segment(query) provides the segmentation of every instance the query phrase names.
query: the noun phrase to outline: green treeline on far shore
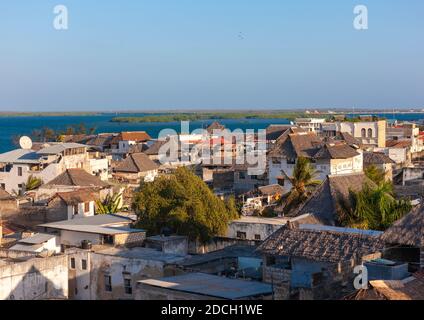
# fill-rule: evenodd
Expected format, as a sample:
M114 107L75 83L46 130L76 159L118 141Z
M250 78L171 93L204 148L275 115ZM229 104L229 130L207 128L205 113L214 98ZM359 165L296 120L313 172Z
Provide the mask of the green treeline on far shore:
M311 117L312 115L300 112L272 112L266 113L242 112L236 113L177 113L153 115L130 117L116 117L111 120L112 122L133 123L160 122L169 122L190 121L213 120L218 120L231 119L235 120L242 119L248 120L249 119L282 119L293 120L297 118L307 117ZM312 116L319 118L328 118L330 114L321 114Z

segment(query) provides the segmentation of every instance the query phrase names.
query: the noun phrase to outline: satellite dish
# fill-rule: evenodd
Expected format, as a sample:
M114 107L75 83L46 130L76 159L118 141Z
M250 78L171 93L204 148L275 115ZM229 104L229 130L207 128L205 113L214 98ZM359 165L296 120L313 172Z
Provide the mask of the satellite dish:
M20 146L22 149L26 149L28 150L32 148L32 139L27 136L22 136L19 141Z

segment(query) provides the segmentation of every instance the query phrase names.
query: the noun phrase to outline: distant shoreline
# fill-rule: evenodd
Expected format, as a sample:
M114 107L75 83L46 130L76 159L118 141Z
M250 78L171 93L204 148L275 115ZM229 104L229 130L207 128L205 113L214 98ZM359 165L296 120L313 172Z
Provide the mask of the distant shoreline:
M390 112L383 110L363 110L357 111L337 110L323 111L306 113L305 110L265 110L260 112L246 109L247 110L237 110L207 111L203 110L193 111L177 111L173 110L165 111L145 111L93 112L4 112L0 112L0 118L13 117L55 117L88 116L115 115L111 122L130 123L169 122L189 121L226 120L270 119L283 119L292 120L303 117L314 118L326 118L337 115L354 115L395 114L424 114L424 111L395 111Z

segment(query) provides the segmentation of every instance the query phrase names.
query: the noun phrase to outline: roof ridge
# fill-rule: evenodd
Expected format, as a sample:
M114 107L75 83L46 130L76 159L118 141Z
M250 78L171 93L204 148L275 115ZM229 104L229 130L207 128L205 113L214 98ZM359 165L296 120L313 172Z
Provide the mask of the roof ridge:
M72 184L77 185L77 184L74 180L71 174L69 173L71 172L70 169L67 169L66 172Z
M131 160L136 168L137 168L138 172L141 172L141 169L138 165L134 158L134 155L136 154L131 154L130 156Z

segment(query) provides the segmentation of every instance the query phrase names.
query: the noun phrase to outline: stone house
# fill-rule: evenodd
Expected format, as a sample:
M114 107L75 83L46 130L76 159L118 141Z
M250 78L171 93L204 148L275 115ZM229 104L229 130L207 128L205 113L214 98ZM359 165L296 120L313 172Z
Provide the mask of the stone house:
M354 291L353 281L355 277L354 268L366 261L380 257L385 243L379 239L380 232L378 232L311 225L301 225L294 223L290 223L280 229L272 235L257 248L263 255L263 281L274 285L274 295L276 300L285 300L290 299L305 300L338 299Z
M89 189L88 192L98 192L102 198L113 191L110 184L93 175L82 169L68 169L51 181L39 187L35 192L34 200L35 202L48 200L58 193L63 193L80 190Z
M0 300L35 300L64 299L68 299L68 257L65 255L58 255L43 257L38 256L33 253L0 249Z
M113 177L117 180L127 182L133 184L138 184L142 181L147 182L151 182L157 177L158 173L159 166L149 158L146 154L142 153L135 153L129 155L126 159L119 163L114 169Z
M70 299L81 300L133 300L135 296L136 286L137 281L152 277L157 278L175 275L174 268L169 266L173 265L184 259L185 257L169 253L166 253L153 249L139 247L131 248L122 248L107 246L94 246L91 250L75 249L77 248L66 250L69 257L69 293Z
M95 201L99 199L99 194L89 190L90 189L82 189L74 191L68 192L58 193L49 200L47 205L50 211L56 210L66 212L66 218L62 220L69 220L77 218L81 218L90 216L94 216L95 212Z

